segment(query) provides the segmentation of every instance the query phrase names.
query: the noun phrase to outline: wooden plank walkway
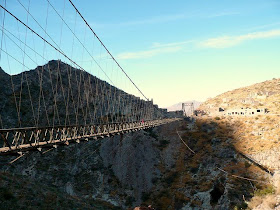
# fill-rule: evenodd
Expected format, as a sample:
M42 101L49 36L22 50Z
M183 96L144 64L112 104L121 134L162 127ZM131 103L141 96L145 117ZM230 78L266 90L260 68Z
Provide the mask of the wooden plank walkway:
M153 120L145 122L132 122L109 124L102 125L70 126L43 127L41 128L32 127L22 128L0 129L0 155L6 155L17 154L25 151L32 150L40 150L44 147L55 147L58 145L69 145L69 143L84 141L95 140L116 135L127 133L158 126L168 123L176 121L181 120L180 118L171 118L167 119Z

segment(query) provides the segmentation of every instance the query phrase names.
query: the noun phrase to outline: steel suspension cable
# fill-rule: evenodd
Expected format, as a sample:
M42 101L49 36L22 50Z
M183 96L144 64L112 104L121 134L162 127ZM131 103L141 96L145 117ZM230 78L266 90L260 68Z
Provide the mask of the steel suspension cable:
M58 12L55 8L50 2L49 0L46 0L56 13L62 20L71 32L73 35L83 47L94 61L95 61L96 64L102 71L111 83L114 85L113 81L111 80L103 69L90 53L84 45L73 31L65 21L63 18ZM76 21L75 19L75 23L76 25Z
M13 14L1 5L0 6L3 9L10 15L23 25L45 42L57 51L67 59L73 64L82 70L85 71L83 68L69 57L60 49L57 48L59 47L56 47L44 38L31 28L23 22Z
M3 32L2 30L1 41L0 49L2 49L3 45ZM3 18L2 26L4 29L5 23L5 13L4 11ZM1 51L0 53L0 61L2 57L1 55ZM5 1L5 8L6 6L6 0Z
M148 99L138 87L132 80L120 65L114 57L107 48L101 40L97 35L92 28L88 23L80 12L77 8L73 3L71 0L69 0L69 1L76 11L78 13L85 23L87 25L94 35L99 41L104 48L114 61L119 67L121 70L130 81L140 93L147 101Z
M4 10L15 19L20 23L30 30L30 31L36 35L46 43L49 45L58 52L71 62L73 64L82 70L86 72L83 68L69 57L60 49L57 49L59 48L55 46L43 37L40 35L30 27L18 18L4 7L1 4L0 7ZM74 96L71 93L72 97ZM77 115L77 111L76 109L76 113ZM101 70L103 71L102 67ZM74 109L75 111L75 108Z

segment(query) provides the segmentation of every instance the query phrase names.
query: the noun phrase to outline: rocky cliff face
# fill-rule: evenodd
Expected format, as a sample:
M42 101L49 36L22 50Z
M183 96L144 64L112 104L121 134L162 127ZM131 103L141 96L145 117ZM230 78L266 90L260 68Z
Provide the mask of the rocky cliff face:
M125 209L139 205L152 205L157 209L230 209L244 206L243 195L248 200L251 196L252 188L249 181L235 178L231 174L253 178L261 177L261 172L253 173L236 154L230 130L214 121L202 121L198 119L193 122L181 121L151 129L108 138L60 147L43 154L39 152L33 152L24 156L11 165L1 165L1 179L6 181L1 182L0 187L7 197L12 199L5 199L1 198L2 206L22 207L28 203L37 209L38 205L37 199L42 201L41 206L49 199L49 207L53 208L65 198L62 208L66 208L69 203L79 204L83 208L111 209L116 208ZM21 191L27 191L34 195L38 194L40 198L27 198ZM178 131L183 140L195 153L191 152L182 142L176 132ZM1 157L2 164L14 158L8 157ZM28 186L38 186L31 189L21 186L28 180ZM191 123L195 124L196 129L190 130L187 125ZM7 175L12 178L7 181ZM55 193L50 189L56 189ZM44 188L43 192L38 189ZM13 187L16 183L17 187Z

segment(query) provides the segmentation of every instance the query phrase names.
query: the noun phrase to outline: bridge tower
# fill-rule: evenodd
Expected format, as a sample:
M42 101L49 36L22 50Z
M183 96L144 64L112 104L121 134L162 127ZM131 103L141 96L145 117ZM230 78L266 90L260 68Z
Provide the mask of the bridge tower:
M194 103L192 102L188 103L182 103L182 109L184 116L192 116L194 113ZM186 107L189 107L188 112L186 111Z

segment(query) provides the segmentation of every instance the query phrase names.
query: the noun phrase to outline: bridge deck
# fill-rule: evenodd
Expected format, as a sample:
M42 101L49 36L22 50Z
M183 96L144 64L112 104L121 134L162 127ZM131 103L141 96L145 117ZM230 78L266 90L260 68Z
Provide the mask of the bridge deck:
M97 140L98 138L102 138L125 133L136 131L153 127L172 122L179 120L178 118L174 118L170 119L165 119L155 120L144 122L132 122L111 124L99 125L73 126L64 126L37 128L34 127L24 128L0 129L0 155L7 155L14 154L25 151L37 149L41 150L44 147L55 147L58 145L67 145L72 142L76 142L78 143L82 140L87 141L93 139Z

